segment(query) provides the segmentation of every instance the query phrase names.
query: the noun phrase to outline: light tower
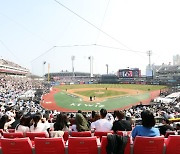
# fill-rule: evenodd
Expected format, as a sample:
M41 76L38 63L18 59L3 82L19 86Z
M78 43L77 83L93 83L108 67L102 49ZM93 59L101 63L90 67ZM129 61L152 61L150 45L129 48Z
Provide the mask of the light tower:
M149 57L149 68L151 68L151 59L152 51L150 49L148 52L147 50L147 54Z
M153 71L151 64L151 59L152 51L148 50L150 51L147 51L147 54L149 58L149 63L147 67L146 68L146 76L148 77L152 77L153 79L153 74L154 76Z
M107 70L107 75L108 73L108 66L109 68L108 64L106 64Z
M75 56L71 56L72 64L72 75L74 78L74 64Z
M88 58L90 61L90 78L93 77L93 58L94 57L90 56Z
M45 77L45 67L46 61L43 61L43 77Z

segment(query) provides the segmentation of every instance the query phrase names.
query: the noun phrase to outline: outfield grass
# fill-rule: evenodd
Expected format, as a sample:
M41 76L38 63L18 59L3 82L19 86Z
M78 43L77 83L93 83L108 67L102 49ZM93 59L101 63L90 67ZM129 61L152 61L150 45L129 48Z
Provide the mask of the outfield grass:
M128 93L121 91L108 90L104 90L100 89L102 90L96 89L98 90L91 90L77 91L73 92L84 96L90 97L88 96L94 96L102 98L103 97L108 97L113 96L124 95Z
M63 85L57 86L55 87L63 90L70 89L88 88L116 88L131 89L146 91L152 91L161 89L165 89L166 87L167 86L155 85L148 85L132 84L84 84L80 85Z

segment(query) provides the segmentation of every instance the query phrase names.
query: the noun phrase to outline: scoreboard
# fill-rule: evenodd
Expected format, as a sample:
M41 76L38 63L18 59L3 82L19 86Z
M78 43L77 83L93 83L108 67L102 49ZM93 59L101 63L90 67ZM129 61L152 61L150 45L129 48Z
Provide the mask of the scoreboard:
M129 69L119 69L117 75L118 77L123 78L128 78L141 77L141 70L140 72L139 68L133 68Z

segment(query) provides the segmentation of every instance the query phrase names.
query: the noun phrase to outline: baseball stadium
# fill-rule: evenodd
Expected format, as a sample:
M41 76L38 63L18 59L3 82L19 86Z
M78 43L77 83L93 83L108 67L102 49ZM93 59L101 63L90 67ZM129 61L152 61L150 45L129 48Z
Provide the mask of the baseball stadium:
M141 1L85 0L40 0L20 1L5 0L0 2L0 19L1 23L0 36L0 154L180 154L180 60L179 49L180 23L178 19L180 14L180 1Z
M43 96L43 100L40 104L45 108L53 110L64 111L68 112L69 111L76 111L80 109L84 111L91 111L93 110L98 111L102 108L106 108L109 111L113 111L119 109L126 109L134 105L141 104L139 103L147 104L156 97L160 95L160 89L165 89L166 87L167 86L148 85L144 85L124 84L92 84L88 85L62 85L54 87L51 89L50 93L47 94Z

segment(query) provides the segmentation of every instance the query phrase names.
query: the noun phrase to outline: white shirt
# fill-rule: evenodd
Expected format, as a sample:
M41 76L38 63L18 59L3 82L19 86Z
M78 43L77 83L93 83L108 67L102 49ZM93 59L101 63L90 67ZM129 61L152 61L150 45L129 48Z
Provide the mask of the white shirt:
M30 131L29 127L21 125L19 125L17 129L17 131L15 128L15 132L21 132L25 133Z
M46 126L44 123L39 122L38 121L37 126L38 127L34 128L34 123L30 128L30 132L45 132L47 137L49 136L49 135L47 131Z
M112 128L112 123L111 123L106 119L100 119L95 122L94 123L95 131L110 131Z

